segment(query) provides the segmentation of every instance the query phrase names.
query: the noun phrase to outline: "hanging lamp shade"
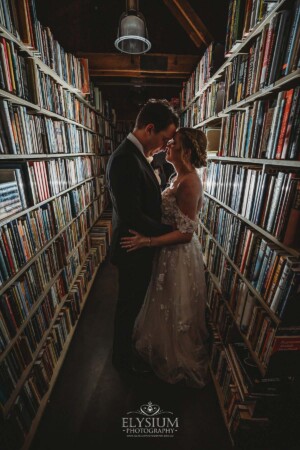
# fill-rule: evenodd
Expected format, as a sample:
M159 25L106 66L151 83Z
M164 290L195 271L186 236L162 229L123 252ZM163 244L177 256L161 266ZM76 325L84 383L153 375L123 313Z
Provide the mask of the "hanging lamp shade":
M144 17L138 10L138 0L127 0L126 5L126 12L122 14L119 22L118 35L115 41L115 47L121 52L129 54L143 54L150 50L151 44L148 38L148 33Z

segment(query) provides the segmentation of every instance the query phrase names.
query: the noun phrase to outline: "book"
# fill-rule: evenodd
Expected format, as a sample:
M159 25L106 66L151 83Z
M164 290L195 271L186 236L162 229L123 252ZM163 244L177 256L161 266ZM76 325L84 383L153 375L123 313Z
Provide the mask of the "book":
M11 168L7 167L0 167L0 220L5 218L12 214L17 212L27 207L27 202L24 189L22 170L21 166L18 164L14 165L11 165Z
M241 370L241 375L248 389L251 396L277 396L279 393L280 382L280 378L272 378L270 379L262 377L247 347L244 343L235 342L230 347L232 350L239 363L239 366Z

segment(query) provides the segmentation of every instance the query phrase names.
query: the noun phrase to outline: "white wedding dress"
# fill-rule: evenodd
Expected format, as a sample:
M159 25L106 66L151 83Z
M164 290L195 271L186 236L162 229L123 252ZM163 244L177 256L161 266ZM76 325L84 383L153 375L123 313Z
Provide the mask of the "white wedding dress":
M133 341L136 349L143 359L148 362L158 377L169 383L175 383L185 379L188 385L203 387L208 381L208 357L206 345L208 334L205 321L206 289L202 254L200 244L195 232L198 226L198 221L194 221L182 213L177 204L174 190L167 188L162 195L162 222L169 224L176 224L179 231L184 232L194 232L192 239L189 243L166 246L158 249L154 260L152 277L146 295L144 303L136 320L133 335Z

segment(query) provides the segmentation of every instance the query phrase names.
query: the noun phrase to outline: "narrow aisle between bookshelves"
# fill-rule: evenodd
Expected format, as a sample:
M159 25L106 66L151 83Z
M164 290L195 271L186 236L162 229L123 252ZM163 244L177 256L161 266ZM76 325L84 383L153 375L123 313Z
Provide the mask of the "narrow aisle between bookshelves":
M228 450L232 449L222 417L212 382L203 390L168 385L153 377L136 377L123 381L111 365L111 356L113 319L117 290L117 273L113 266L106 264L99 271L83 312L67 355L30 450L61 450L84 450L116 448L126 445L130 448L158 449L215 450ZM136 410L149 401L157 404L164 410L172 411L179 420L179 430L173 439L164 438L154 439L143 438L143 442L139 439L128 439L122 431L121 423L127 412Z

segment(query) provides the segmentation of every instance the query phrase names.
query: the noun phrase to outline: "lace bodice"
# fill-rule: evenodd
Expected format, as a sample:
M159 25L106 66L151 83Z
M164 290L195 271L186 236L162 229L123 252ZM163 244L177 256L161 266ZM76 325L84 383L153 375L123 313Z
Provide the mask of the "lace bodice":
M176 199L175 192L168 187L162 194L162 222L171 225L176 224L179 231L183 233L191 233L196 231L198 226L198 220L192 220L182 212L177 204Z

